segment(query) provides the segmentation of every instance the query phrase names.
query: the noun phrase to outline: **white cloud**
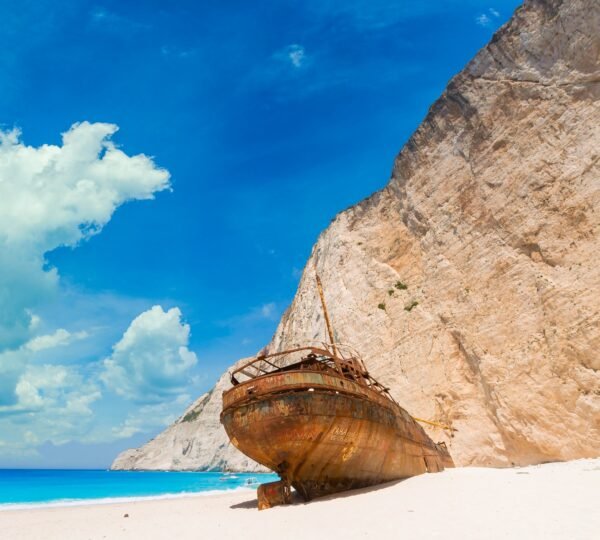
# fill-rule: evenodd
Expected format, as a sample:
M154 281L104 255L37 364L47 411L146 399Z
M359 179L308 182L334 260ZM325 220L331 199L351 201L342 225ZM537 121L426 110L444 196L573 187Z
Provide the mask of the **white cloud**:
M493 22L492 18L499 18L500 14L497 10L493 8L489 8L487 13L482 13L477 16L475 20L477 24L483 27L490 27Z
M73 246L99 232L110 219L117 207L129 200L153 198L154 193L169 188L169 172L156 167L151 158L144 155L128 156L109 140L119 127L112 124L83 122L72 126L63 136L62 146L44 144L38 147L26 146L20 139L19 130L0 131L0 253L2 260L0 267L0 350L19 347L30 337L35 307L56 293L58 281L57 270L44 268L44 254L60 246Z
M156 168L151 159L143 155L129 157L109 140L119 128L112 124L83 122L72 126L63 136L63 146L44 145L37 148L25 146L19 139L19 131L0 132L0 239L8 246L35 246L37 251L47 251L62 245L74 246L80 241L100 231L120 204L133 199L151 199L155 192L168 188L169 172Z
M191 375L191 370L197 363L196 355L188 349L190 326L181 321L181 311L176 307L165 312L160 306L154 306L134 319L114 348L111 357L85 371L75 366L36 363L36 354L52 347L62 347L84 337L84 332L71 333L61 328L52 334L35 337L18 349L0 352L0 455L6 456L23 454L46 442L58 445L74 440L85 442L105 442L164 427L176 419L190 401L190 384L197 381ZM114 392L138 404L135 408L119 406L108 416L101 420L91 406L103 397L100 387L101 383ZM125 418L115 426L115 414Z
M305 49L301 45L293 44L288 47L287 53L289 60L294 67L299 68L302 66L306 58Z
M483 13L477 16L475 20L477 24L484 27L488 27L490 25L491 21L491 20L487 14Z
M69 408L79 413L83 412L82 404L91 402L101 397L95 383L86 383L74 367L48 364L40 365L35 364L35 353L53 347L64 346L75 339L81 339L87 334L83 332L72 334L61 328L54 334L34 338L18 349L0 352L0 416L34 412L39 410L60 407L65 413ZM91 412L86 408L87 413ZM93 387L94 391L89 390Z
M98 385L85 379L76 368L68 366L44 365L31 365L26 367L16 387L16 402L11 405L0 405L0 433L4 443L0 451L1 455L35 455L35 446L48 442L58 445L83 437L89 430L94 418L91 405L102 397Z
M260 308L260 314L265 318L273 318L276 312L276 307L275 303L271 302L263 305Z
M41 366L29 366L19 381L16 387L16 393L18 400L18 406L29 411L44 407L48 409L58 407L63 408L63 413L69 410L78 414L92 414L87 405L101 396L97 389L93 392L82 395L78 389L82 382L81 377L70 367L59 365L43 365Z
M38 351L52 347L64 346L67 341L76 335L63 330L48 336L41 336L39 341L32 340L17 349L0 352L0 437L2 444L0 455L17 457L32 456L36 454L35 446L49 441L55 444L60 444L82 437L89 429L94 417L91 406L103 396L98 385L92 378L84 377L77 366L71 366L35 363Z
M75 367L45 362L40 366L40 357L46 349L67 346L86 337L86 332L70 332L62 328L38 336L42 323L35 310L59 292L57 270L46 266L44 254L60 246L74 246L101 231L121 204L131 200L153 198L155 193L169 188L169 172L159 168L145 155L128 156L110 140L118 128L112 124L83 122L72 126L62 137L62 145L27 146L22 142L19 130L0 131L0 435L3 453L17 451L33 444L33 440L58 444L80 437L88 430L92 415L91 405L102 397L96 377Z
M190 326L181 321L181 311L176 307L165 312L161 306L155 306L134 319L120 341L114 346L112 355L103 361L103 372L100 377L106 386L125 398L142 403L155 403L180 395L191 382L190 370L197 362L197 356L187 348L190 334Z
M0 413L9 411L4 407L12 407L18 404L18 400L16 392L17 385L27 366L27 363L31 356L29 352L21 348L16 350L10 350L0 353Z
M272 66L273 73L271 73L271 76L283 78L285 71L290 71L290 66L294 72L295 71L307 66L308 58L304 47L299 44L291 44L278 51L273 54L272 58L276 61L274 66Z
M13 414L30 410L38 401L36 397L38 394L33 390L38 386L36 382L35 376L31 370L35 369L46 370L46 374L50 373L49 368L31 366L35 353L58 346L64 346L76 340L86 338L88 333L80 332L73 334L63 329L59 329L54 334L38 336L16 349L0 352L0 414ZM54 366L58 369L64 366Z
M167 401L157 404L143 405L128 415L124 422L119 425L112 428L110 436L117 439L128 438L138 433L145 432L158 428L163 428L174 422L181 414L182 410L189 405L192 400L189 394L182 394L171 401Z
M63 440L71 431L84 427L86 419L92 416L90 405L101 397L101 392L97 385L84 379L74 367L47 364L26 366L19 378L15 388L13 404L0 405L0 419L19 415L19 421L13 425L14 429L35 426L34 432L38 438L44 434L44 440ZM60 429L68 425L70 430Z
M88 332L82 331L73 334L64 329L58 329L53 334L37 336L37 337L31 339L26 345L28 349L35 352L59 346L65 346L77 340L88 338Z

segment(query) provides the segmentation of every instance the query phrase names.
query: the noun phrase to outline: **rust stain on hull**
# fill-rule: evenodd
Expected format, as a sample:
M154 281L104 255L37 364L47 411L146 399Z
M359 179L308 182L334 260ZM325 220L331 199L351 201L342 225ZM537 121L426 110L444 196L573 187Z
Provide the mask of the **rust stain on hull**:
M434 443L416 421L392 399L385 388L369 376L362 363L326 349L305 348L309 353L298 362L281 368L266 357L259 357L233 374L234 387L223 394L223 409L221 420L233 444L246 455L279 474L285 487L291 485L307 500L323 495L400 479L428 472L437 472L454 465L445 445ZM286 498L280 488L275 503ZM268 496L262 498L262 507L269 507ZM249 379L241 382L236 379L243 372ZM252 376L251 367L256 367L256 375Z

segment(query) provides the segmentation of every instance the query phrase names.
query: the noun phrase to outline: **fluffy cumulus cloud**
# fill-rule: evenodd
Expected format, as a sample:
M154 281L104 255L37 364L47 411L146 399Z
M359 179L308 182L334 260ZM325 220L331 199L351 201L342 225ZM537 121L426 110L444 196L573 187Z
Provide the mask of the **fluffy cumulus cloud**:
M81 420L82 416L88 416L92 414L89 405L101 397L101 393L97 385L92 382L85 381L75 368L69 366L55 365L29 365L19 380L15 390L17 402L13 408L15 412L32 412L46 410L52 410L53 415L58 414L64 420L67 416L75 415Z
M190 371L198 361L196 355L188 349L190 326L181 320L181 311L176 307L165 312L161 306L154 306L134 319L119 342L113 348L112 355L103 362L103 371L101 378L107 387L124 398L141 403L157 403L169 399L177 398L190 383Z
M83 122L72 126L63 136L63 146L45 145L35 148L22 144L18 130L0 133L0 238L8 245L32 245L45 252L60 245L72 245L97 232L109 221L116 208L127 200L152 198L155 192L168 188L169 176L167 171L156 167L151 159L144 155L128 156L109 139L119 129L113 124Z
M84 434L89 427L93 417L91 405L102 397L100 385L91 379L83 376L77 367L64 365L40 364L36 362L35 354L38 349L32 340L18 349L0 352L0 440L2 444L0 448L0 455L25 455L34 451L36 446L48 441L58 445ZM44 349L63 346L66 342L55 339L55 335L37 337L37 344L44 343ZM65 335L57 331L58 336Z
M129 156L110 140L118 128L112 124L83 122L72 126L62 137L62 145L26 146L18 130L0 131L0 439L2 452L30 447L49 441L59 444L83 435L92 416L92 404L102 398L101 382L88 366L66 365L44 360L49 349L69 347L72 343L89 337L85 331L74 332L61 328L40 335L41 322L36 310L42 303L60 293L57 270L46 266L45 254L59 246L75 246L103 229L118 207L127 201L153 198L155 193L169 188L169 172L155 165L152 159L144 155ZM184 348L183 356L188 363L196 359Z
M33 313L37 304L54 293L58 282L57 270L44 268L44 254L60 246L73 246L99 232L110 219L118 206L129 200L153 198L155 192L169 188L169 172L157 167L150 158L144 155L129 156L115 146L110 137L119 129L114 124L83 122L72 126L62 137L62 146L48 145L33 147L25 145L18 130L0 131L0 349L17 346L30 337Z
M62 376L67 373L63 366L41 365L34 365L35 353L56 347L64 346L75 340L83 339L88 335L84 332L73 334L63 329L59 329L52 334L36 336L17 349L10 349L0 352L0 416L36 411L44 402L39 396L47 395L46 386L42 379L50 381L50 374L62 374L59 378L54 377L53 380L64 381L65 385L74 378ZM35 369L39 370L41 378L36 378ZM36 390L42 388L42 394ZM52 371L55 367L59 371Z
M182 315L178 307L165 311L161 306L154 306L134 319L116 344L110 357L84 366L41 363L36 355L41 351L65 347L75 341L88 338L85 332L73 333L60 329L51 334L36 336L17 349L6 350L0 354L0 456L34 456L36 447L47 442L59 445L73 440L94 443L126 438L141 432L149 432L165 426L174 420L192 399L188 391L196 380L191 371L197 363L197 355L188 349L190 326L182 321ZM111 402L112 391L130 402L131 406L120 406L110 412L104 420L98 418L98 407Z

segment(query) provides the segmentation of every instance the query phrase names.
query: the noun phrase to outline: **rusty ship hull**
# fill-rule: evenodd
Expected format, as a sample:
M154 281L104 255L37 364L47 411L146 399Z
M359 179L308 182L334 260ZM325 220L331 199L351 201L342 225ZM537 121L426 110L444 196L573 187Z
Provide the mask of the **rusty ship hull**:
M300 364L297 369L277 370L238 384L224 393L221 420L232 443L246 455L279 474L285 484L293 486L306 500L337 492L405 478L427 472L437 472L454 465L444 445L435 444L410 414L382 392L331 370L311 369L311 365Z

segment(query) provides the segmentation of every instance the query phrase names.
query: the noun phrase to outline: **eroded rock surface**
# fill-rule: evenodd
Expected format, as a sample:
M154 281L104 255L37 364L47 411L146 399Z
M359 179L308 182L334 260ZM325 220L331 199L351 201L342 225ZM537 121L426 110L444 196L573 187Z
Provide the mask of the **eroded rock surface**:
M600 456L600 238L600 3L596 0L529 0L450 84L396 159L388 187L339 215L317 241L293 302L281 321L269 351L326 337L314 281L313 262L321 274L338 340L358 347L373 374L392 388L393 395L413 415L446 423L457 429L452 437L437 428L424 426L434 440L446 440L457 464L501 466ZM120 456L114 465L129 468L253 468L249 461L230 445L219 422L220 395L227 382L222 378L204 404L196 404L199 415L190 422L180 420L148 445Z
M230 444L228 438L219 421L222 403L222 392L231 386L228 373L224 373L210 392L206 393L193 403L175 423L139 449L132 449L121 452L110 468L118 470L207 470L268 471L241 453Z

